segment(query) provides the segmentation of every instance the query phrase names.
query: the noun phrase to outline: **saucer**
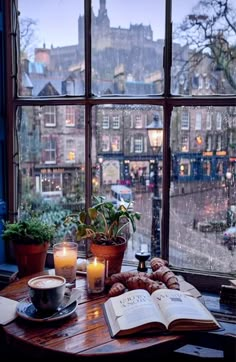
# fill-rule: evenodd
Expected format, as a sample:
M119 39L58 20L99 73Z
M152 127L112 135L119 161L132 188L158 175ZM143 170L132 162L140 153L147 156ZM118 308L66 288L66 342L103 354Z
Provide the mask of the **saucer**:
M17 315L27 320L38 322L51 322L59 320L67 317L73 313L76 309L77 307L78 301L75 301L69 305L69 306L57 313L53 312L41 312L37 311L33 304L31 302L29 296L18 303L16 311Z

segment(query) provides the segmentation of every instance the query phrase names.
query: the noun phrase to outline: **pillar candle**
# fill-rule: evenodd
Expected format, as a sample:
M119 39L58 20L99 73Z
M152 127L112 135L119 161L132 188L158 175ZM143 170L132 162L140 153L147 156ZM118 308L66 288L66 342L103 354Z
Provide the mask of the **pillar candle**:
M70 283L75 281L76 277L77 259L77 252L78 246L76 243L68 242L62 242L64 243L59 243L54 245L53 250L54 260L55 274L58 275L63 276L66 280L66 281Z
M87 281L88 291L91 293L98 293L103 291L104 289L105 269L105 260L101 258L94 257L87 259Z

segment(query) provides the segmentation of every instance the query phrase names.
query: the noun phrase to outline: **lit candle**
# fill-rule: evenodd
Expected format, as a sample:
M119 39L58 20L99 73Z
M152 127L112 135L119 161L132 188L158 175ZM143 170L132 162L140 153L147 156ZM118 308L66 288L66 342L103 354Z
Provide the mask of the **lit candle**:
M87 281L88 291L91 293L99 293L103 291L104 289L105 269L105 260L101 258L94 257L87 259Z
M77 260L77 252L78 246L76 243L70 242L64 242L53 245L53 249L54 260L55 274L58 275L63 276L66 280L67 282L72 283L74 282L76 278Z

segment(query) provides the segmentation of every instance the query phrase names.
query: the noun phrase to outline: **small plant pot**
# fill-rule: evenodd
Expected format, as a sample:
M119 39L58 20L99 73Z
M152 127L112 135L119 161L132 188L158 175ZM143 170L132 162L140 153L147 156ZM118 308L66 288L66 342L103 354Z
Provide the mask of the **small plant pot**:
M14 247L15 255L18 268L19 272L18 271L19 277L21 277L26 276L43 271L45 266L46 256L49 245L49 244L50 243L46 242L45 243L37 245L33 245L19 244L13 243Z
M124 255L127 245L126 239L122 238L123 242L116 245L103 245L97 244L94 242L91 243L90 249L92 253L95 257L101 257L105 259L106 261L106 274L107 276L111 276L112 274L119 273L121 270Z

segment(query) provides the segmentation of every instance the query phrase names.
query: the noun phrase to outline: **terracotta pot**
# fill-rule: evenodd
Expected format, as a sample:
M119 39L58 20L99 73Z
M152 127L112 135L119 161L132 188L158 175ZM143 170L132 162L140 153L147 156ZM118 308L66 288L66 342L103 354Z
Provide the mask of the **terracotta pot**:
M94 242L91 243L90 249L93 255L95 256L104 258L106 261L106 275L109 276L113 274L121 272L121 268L125 250L126 250L127 245L127 241L122 237L118 237L123 240L123 242L119 244L115 245L101 245L97 244Z
M44 244L34 245L19 244L13 243L18 270L19 277L21 277L29 275L43 271L45 266L46 256L49 245L49 244L50 243L46 242Z

